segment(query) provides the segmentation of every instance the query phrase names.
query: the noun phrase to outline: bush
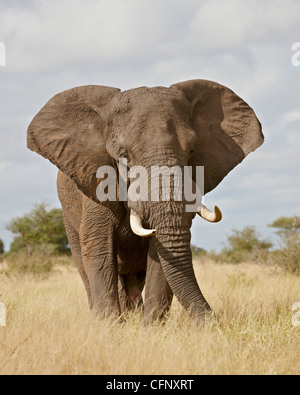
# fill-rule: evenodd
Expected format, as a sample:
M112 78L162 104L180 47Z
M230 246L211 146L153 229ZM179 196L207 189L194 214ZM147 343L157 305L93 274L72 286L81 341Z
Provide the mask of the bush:
M281 243L281 249L277 250L273 252L273 262L280 267L286 271L299 275L300 273L300 235L297 233L285 238Z
M300 229L300 217L295 216L293 217L286 217L282 216L276 220L271 224L267 225L270 227L276 228L277 229L276 233L282 238L284 239L294 235L298 233Z
M69 252L68 239L65 231L61 209L55 209L47 210L46 204L40 204L27 214L22 217L18 217L11 221L7 228L9 230L16 235L10 247L10 252L26 251L28 255L32 255L34 253L44 253L51 255Z
M10 254L8 259L8 271L16 272L21 274L30 273L37 275L46 275L51 272L55 265L62 266L66 266L74 263L71 255L62 255L58 256L50 255L42 255L35 252L30 256L25 251L14 254Z
M2 240L0 238L0 255L3 255L4 253L5 248L4 250L4 244Z
M24 216L13 219L7 227L16 236L10 246L10 251L5 256L11 270L15 270L19 272L44 273L50 272L53 266L56 261L55 256L70 254L67 236L65 231L61 209L54 209L48 210L45 204L40 204Z
M280 249L273 252L273 262L282 268L286 271L300 275L300 217L296 216L292 217L281 217L276 220L271 224L269 226L277 229L276 233L280 238Z
M260 259L272 247L272 243L267 240L263 240L256 230L254 226L247 226L241 231L234 229L232 230L232 234L228 236L227 243L228 244L221 252L219 258L226 262L233 263L238 263L246 261L256 261Z
M192 256L195 258L204 256L208 253L203 248L194 246L195 245L191 245Z
M15 271L19 273L23 273L44 274L49 273L53 267L53 261L51 256L42 256L37 253L34 253L29 256L25 250L24 250L17 253L7 254L7 260L10 266L8 266L10 271Z

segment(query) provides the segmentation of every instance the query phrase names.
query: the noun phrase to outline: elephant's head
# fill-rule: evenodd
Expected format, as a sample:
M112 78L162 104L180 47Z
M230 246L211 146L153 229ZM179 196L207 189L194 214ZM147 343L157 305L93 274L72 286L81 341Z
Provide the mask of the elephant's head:
M192 166L194 170L198 166L204 166L204 193L208 192L215 188L227 174L249 154L264 142L260 124L251 108L231 90L214 82L203 80L192 80L173 85L169 88L161 87L150 88L144 87L122 92L118 89L101 86L87 86L75 88L61 93L50 100L34 119L28 129L28 147L47 158L75 181L78 187L85 195L98 202L96 191L98 183L97 174L98 168L105 165L112 166L117 169L119 158L126 158L128 167L142 166L149 172L153 166L183 167ZM171 193L169 201L151 201L151 199L132 199L128 201L128 210L132 211L131 222L134 232L141 235L150 235L144 228L156 229L157 233L150 239L150 250L158 256L167 280L172 290L183 306L195 315L201 316L206 303L197 284L193 271L190 247L190 228L194 214L186 211L186 203L184 199L176 202ZM217 208L213 214L203 207L201 214L205 218L213 222L220 219L220 214Z

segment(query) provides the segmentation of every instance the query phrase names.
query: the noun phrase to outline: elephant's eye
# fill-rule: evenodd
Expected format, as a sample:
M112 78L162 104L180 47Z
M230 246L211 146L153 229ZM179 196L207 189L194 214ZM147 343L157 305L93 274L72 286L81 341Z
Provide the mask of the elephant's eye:
M192 154L196 151L194 149L190 151L190 154Z

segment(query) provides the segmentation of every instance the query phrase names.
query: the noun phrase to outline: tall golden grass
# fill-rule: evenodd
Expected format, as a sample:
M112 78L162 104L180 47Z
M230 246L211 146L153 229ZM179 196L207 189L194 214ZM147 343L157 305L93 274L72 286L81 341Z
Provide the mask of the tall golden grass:
M253 264L225 265L208 262L194 263L198 280L206 297L217 314L219 323L210 327L197 327L175 300L169 317L165 325L157 325L147 328L142 328L140 315L136 312L127 317L125 322L112 325L106 322L102 322L89 312L85 293L79 276L73 267L59 267L47 277L38 279L32 275L12 276L4 273L0 274L0 301L7 306L7 326L0 328L0 374L99 374L104 375L117 374L121 375L132 374L176 374L300 374L300 327L292 326L292 305L300 300L300 277L276 271L272 268Z

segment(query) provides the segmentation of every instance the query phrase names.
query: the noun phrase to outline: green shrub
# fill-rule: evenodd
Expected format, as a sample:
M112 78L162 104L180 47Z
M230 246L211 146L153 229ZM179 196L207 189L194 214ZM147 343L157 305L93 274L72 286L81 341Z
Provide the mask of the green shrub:
M25 249L29 255L47 248L49 255L57 254L69 252L68 241L64 226L62 214L62 210L57 208L49 210L47 210L46 204L42 203L26 214L24 216L13 219L6 228L16 235L10 247L10 252L17 252Z
M56 256L70 254L67 236L65 231L61 209L54 209L48 210L46 204L40 204L24 216L13 219L7 227L15 236L10 246L9 252L5 254L5 258L8 263L10 270L14 270L20 272L43 273L48 273L52 269Z
M5 251L4 246L4 244L2 240L0 238L0 264L3 260L3 255Z
M286 271L300 275L300 217L296 216L290 217L286 217L282 216L269 225L269 226L277 229L276 233L280 238L280 249L273 252L273 262L282 268Z
M273 252L273 262L280 267L286 271L299 275L300 273L300 236L297 232L296 234L286 237L282 240L280 249Z
M8 271L22 274L29 273L39 275L45 275L51 272L55 265L64 266L73 264L73 260L72 256L68 255L59 255L61 256L41 254L36 252L29 256L25 250L24 250L17 253L10 253L5 256L6 260L8 263Z
M4 254L5 249L4 248L4 244L2 240L0 238L0 256Z
M8 263L9 271L12 271L24 274L24 273L43 274L47 274L52 270L53 266L53 261L51 256L43 256L35 253L28 255L26 251L21 251L17 253L12 253L7 255L6 259Z
M300 217L296 216L290 217L286 217L282 216L276 220L272 223L267 226L275 228L277 229L276 233L283 239L288 238L296 234L300 231Z
M195 245L191 245L192 256L195 258L197 257L201 257L206 255L207 253L204 248L193 246Z
M219 255L219 259L231 263L238 263L246 261L256 261L260 260L263 255L272 247L272 243L267 240L263 240L256 230L254 226L246 226L243 230L239 230L233 229L231 234L227 237L227 246L223 249Z

